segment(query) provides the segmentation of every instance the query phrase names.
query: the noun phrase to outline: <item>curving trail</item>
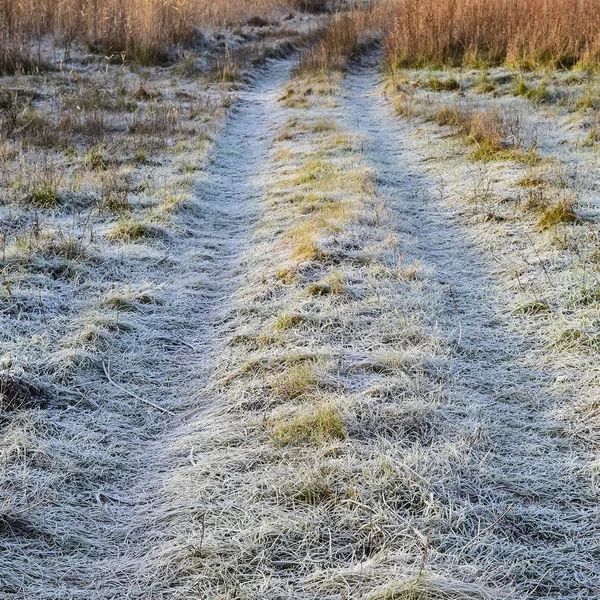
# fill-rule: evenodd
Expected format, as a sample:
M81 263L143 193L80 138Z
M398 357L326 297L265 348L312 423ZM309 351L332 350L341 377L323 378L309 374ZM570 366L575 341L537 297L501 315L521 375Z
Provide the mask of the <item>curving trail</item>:
M447 513L431 525L431 548L427 563L434 572L460 580L467 573L496 590L497 597L571 599L596 597L600 588L599 550L600 520L598 498L591 475L594 456L568 438L566 426L550 414L562 403L572 399L558 396L551 390L556 373L536 365L536 360L544 351L542 339L521 335L522 322L508 311L509 300L499 281L494 281L492 259L471 242L459 209L445 198L443 183L424 168L428 158L427 144L419 140L418 127L397 117L382 96L377 57L371 56L355 67L346 79L348 122L365 136L365 155L377 173L379 190L395 213L407 257L420 262L426 275L421 319L448 342L449 356L444 406L440 409L446 423L444 434L459 441L468 438L470 447L454 470L436 482Z
M445 190L455 174L431 169L433 140L420 138L415 124L397 118L381 93L380 57L373 52L320 95L312 89L322 82L289 82L292 60L273 61L240 97L214 149L213 160L182 220L187 234L172 242L173 268L158 262L147 278L165 278L178 300L160 308L160 329L152 312L142 318L152 336L139 341L161 350L151 353L134 382L143 398L170 411L144 414L121 389L115 391L119 429L105 434L120 459L114 476L90 502L65 489L73 512L54 515L58 528L76 519L77 529L67 541L38 548L19 542L34 566L10 574L11 598L61 599L244 600L456 600L595 599L600 589L600 502L592 479L594 454L570 437L556 410L573 399L554 385L558 376L541 335L509 308L511 297L489 254L468 230L468 220ZM115 365L114 378L126 387L130 372ZM314 413L322 417L294 430ZM577 380L577 363L565 368Z
M241 94L216 144L206 177L198 182L196 197L181 210L181 235L173 235L148 259L134 263L138 279L153 282L164 292L159 301L138 312L127 346L114 350L98 387L99 404L60 412L53 423L56 440L51 442L63 462L55 476L63 481L48 499L43 497L7 525L3 523L5 536L0 540L0 598L24 600L181 598L174 585L168 552L178 553L177 543L186 544L184 528L198 500L167 479L178 463L189 461L189 448L183 456L171 447L174 441L185 437L188 423L220 408L209 388L213 359L223 348L220 328L231 297L247 270L242 263L263 192L261 179L268 150L267 134L273 123L278 89L287 79L293 62L281 59L270 63ZM119 266L129 257L115 257L114 264Z
M188 341L188 350L178 366L180 378L174 385L180 401L183 423L178 422L164 432L151 454L163 457L159 473L155 470L149 473L141 485L138 494L140 501L136 524L137 533L143 541L140 545L142 552L117 587L130 598L184 598L190 590L186 589L177 565L198 536L204 535L197 515L203 506L196 489L186 479L177 477L181 468L199 471L203 458L194 454L193 441L189 442L194 430L210 428L211 419L223 412L224 407L215 388L215 360L226 350L227 322L235 292L247 277L248 269L245 260L251 245L251 233L260 213L260 200L265 192L265 173L273 128L282 125L277 100L293 66L292 60L275 60L259 73L250 87L242 92L216 144L206 177L197 183L193 239L189 245L187 260L190 270L190 284L197 292L194 307L194 334Z

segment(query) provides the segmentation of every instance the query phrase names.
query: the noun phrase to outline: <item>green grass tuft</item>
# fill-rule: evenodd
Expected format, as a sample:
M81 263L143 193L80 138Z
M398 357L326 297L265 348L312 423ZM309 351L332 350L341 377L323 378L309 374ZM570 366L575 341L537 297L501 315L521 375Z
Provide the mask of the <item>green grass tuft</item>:
M304 444L314 444L321 445L329 441L346 439L347 435L342 416L338 407L331 402L323 402L275 419L271 422L271 436L276 443L281 445Z
M578 221L578 218L573 207L573 200L560 200L556 205L547 208L540 217L536 226L538 231L544 231L560 224L574 223Z

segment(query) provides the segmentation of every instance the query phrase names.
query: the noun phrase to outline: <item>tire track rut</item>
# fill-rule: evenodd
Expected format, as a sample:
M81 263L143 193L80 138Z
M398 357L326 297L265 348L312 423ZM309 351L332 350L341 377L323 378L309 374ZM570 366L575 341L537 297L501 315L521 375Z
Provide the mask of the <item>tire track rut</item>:
M543 351L540 341L520 336L518 319L507 313L505 293L491 276L492 264L468 239L456 214L443 203L439 184L419 166L428 159L425 145L416 143L415 126L396 117L380 93L381 85L378 56L369 56L346 77L348 123L365 137L365 153L377 174L379 191L395 212L407 256L421 263L425 272L429 308L422 317L432 331L440 331L450 349L447 401L442 409L451 436L472 438L471 449L460 467L437 483L447 511L443 519L432 526L432 546L427 565L436 572L456 578L468 571L497 591L498 597L571 599L596 597L600 586L598 536L600 532L598 502L589 471L594 457L568 439L564 425L549 414L563 400L551 391L554 373L535 368L535 355Z

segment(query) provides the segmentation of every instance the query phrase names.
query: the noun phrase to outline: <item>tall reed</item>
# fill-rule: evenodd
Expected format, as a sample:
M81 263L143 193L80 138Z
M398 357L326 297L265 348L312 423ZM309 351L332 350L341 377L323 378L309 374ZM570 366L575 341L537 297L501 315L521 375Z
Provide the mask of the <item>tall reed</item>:
M596 67L600 59L600 3L596 0L391 0L388 4L386 55L391 64L399 66L422 66L503 64L532 68L542 66L569 68L575 66Z
M164 58L169 48L192 44L203 27L228 23L239 23L253 16L267 16L277 9L296 5L298 0L245 0L241 2L230 0L60 0L0 0L0 72L28 71L35 61L31 48L31 41L42 35L51 34L62 42L82 41L92 49L108 53L126 53L132 59L150 63Z

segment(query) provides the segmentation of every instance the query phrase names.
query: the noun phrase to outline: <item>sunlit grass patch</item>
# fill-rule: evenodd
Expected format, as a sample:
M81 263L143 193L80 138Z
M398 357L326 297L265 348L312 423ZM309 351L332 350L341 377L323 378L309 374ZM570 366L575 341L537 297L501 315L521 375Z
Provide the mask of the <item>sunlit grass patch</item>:
M45 209L50 209L59 205L61 201L60 189L63 176L61 169L57 166L48 164L38 165L33 164L27 166L27 172L18 178L14 184L14 198L20 204L34 208Z
M332 162L319 160L311 160L306 162L296 170L291 183L295 185L309 184L316 187L330 189L335 186L340 174L339 170L335 166Z
M229 341L229 346L234 346L241 345L245 347L249 350L258 350L267 348L277 342L276 338L268 333L251 334L249 333L241 333L232 337Z
M354 150L356 142L356 138L350 135L343 133L339 133L327 138L325 142L327 149L332 149L337 150L341 152L350 152Z
M575 212L573 199L566 199L558 202L556 205L546 208L540 217L535 227L540 231L544 231L560 224L566 224L578 222L578 218Z
M551 307L546 302L538 301L531 301L533 302L526 303L518 307L517 311L522 314L532 315L539 314L547 313L551 312Z
M291 140L301 133L305 132L310 131L311 125L297 118L289 118L280 130L276 138L277 141Z
M285 330L294 328L303 323L305 319L302 315L294 313L281 313L277 315L275 326L275 330Z
M277 162L288 162L294 157L292 150L288 147L280 148L276 153L274 157Z
M543 178L530 175L527 175L517 181L516 186L526 188L545 187L547 185L547 181Z
M588 87L583 94L579 96L575 103L576 109L584 111L593 110L597 110L600 106L600 95L597 89L592 88Z
M298 502L306 503L315 506L333 501L337 498L336 490L329 480L330 475L324 467L317 467L313 469L304 471L298 475L291 481L283 486L282 494Z
M309 284L307 288L307 293L312 296L338 295L344 293L344 284L342 276L338 273L335 273L328 276L320 281Z
M600 285L596 285L588 286L583 286L572 298L569 303L570 306L600 306Z
M292 261L300 262L318 260L322 259L326 256L319 245L318 236L323 234L322 223L312 220L298 226L291 231L289 235L292 249L291 254Z
M420 78L417 82L417 85L437 92L448 91L456 91L460 90L460 83L456 77L452 75L446 78L441 78L436 74L432 74L424 78Z
M321 445L330 441L346 439L347 434L340 408L332 401L324 401L299 408L291 412L281 412L269 420L268 424L272 440L279 445L308 444Z
M418 280L422 270L421 264L419 262L411 263L405 263L403 257L401 257L398 262L396 270L396 274L397 278L401 281L416 281Z
M483 72L478 78L473 89L475 92L484 94L494 92L498 87L496 83L490 78L489 73Z
M273 383L273 390L280 399L287 401L306 397L311 393L317 390L319 379L315 362L304 362L299 364L291 366L283 371L278 375Z
M359 163L351 163L347 161L342 164L338 164L328 160L312 159L307 161L295 171L290 182L293 185L308 185L311 190L324 192L336 190L354 193L372 193L374 182L374 176L371 170Z
M100 145L91 148L87 153L84 159L84 164L87 169L94 171L103 171L109 169L109 161L106 155L106 151L104 146Z
M293 284L296 280L296 274L297 270L293 267L279 267L276 271L274 275L276 279L284 284L288 285Z
M456 129L458 134L463 137L466 143L476 147L470 154L470 159L485 162L500 160L514 160L531 166L540 163L540 158L535 147L528 147L519 139L513 139L516 122L512 116L504 114L498 110L475 111L454 105L445 105L429 113L428 118L441 126L446 126Z
M152 289L150 287L137 290L132 289L118 290L113 290L105 296L101 305L125 312L131 312L139 310L144 305L153 305L158 303L156 295Z
M591 350L596 351L600 346L600 334L594 331L583 328L571 327L567 327L556 335L555 339L549 346L553 348L569 350Z
M30 235L19 237L15 240L14 249L17 256L22 255L27 256L28 261L34 256L49 258L59 258L68 261L79 261L87 258L86 244L89 240L84 236L73 231L65 232L60 229L42 229ZM70 269L70 267L65 263L62 268Z
M330 132L338 130L339 126L334 120L321 118L314 125L312 129L313 132L316 133Z
M132 242L141 240L145 238L160 237L161 232L157 227L128 216L121 219L107 234L107 238L112 241Z
M527 197L523 203L523 207L526 211L539 214L545 211L548 207L550 203L549 199L547 197L543 186L536 186L528 190Z
M470 155L471 159L485 162L489 162L499 160L510 160L530 165L535 165L540 161L540 157L535 149L526 150L505 148L499 148L489 141L478 142L476 149Z

